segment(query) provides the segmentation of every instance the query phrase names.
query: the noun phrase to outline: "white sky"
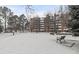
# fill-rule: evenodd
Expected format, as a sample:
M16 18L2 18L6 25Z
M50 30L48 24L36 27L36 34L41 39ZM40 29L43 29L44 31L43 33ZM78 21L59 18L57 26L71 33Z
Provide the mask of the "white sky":
M34 15L33 16L37 15L41 17L42 17L46 14L45 13L49 12L53 13L58 11L60 6L61 5L32 5L32 7L34 10ZM26 16L25 5L8 5L6 6L12 10L13 13L14 11L14 14L18 15L25 14Z

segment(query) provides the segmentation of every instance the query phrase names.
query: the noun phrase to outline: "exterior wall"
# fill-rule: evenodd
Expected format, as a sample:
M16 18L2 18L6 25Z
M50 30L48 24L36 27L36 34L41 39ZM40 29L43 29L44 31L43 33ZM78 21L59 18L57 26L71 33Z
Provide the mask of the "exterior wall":
M33 32L39 32L40 30L40 18L36 17L34 18L32 18L30 22L30 31Z
M31 32L38 32L36 31L41 32L67 32L68 30L67 23L68 25L69 15L67 14L63 14L62 18L61 15L56 16L55 14L53 17L51 15L50 19L43 18L39 19L40 18L35 18L31 19L30 26Z
M44 20L45 32L49 32L49 19L47 19L45 18Z
M45 32L44 20L43 17L40 21L40 32Z
M45 32L53 32L54 30L54 21L52 16L52 19L44 19L44 20Z
M30 22L30 31L33 32L50 32L54 31L53 24L54 26L53 22L54 24L53 19L47 20L44 18L39 19L41 18L32 18Z
M49 32L54 32L54 22L53 17L51 20L50 18L49 25Z
M61 15L57 17L56 16L56 20L57 32L67 32L68 30L67 23L68 25L69 16L67 14L63 14L63 17L61 17Z

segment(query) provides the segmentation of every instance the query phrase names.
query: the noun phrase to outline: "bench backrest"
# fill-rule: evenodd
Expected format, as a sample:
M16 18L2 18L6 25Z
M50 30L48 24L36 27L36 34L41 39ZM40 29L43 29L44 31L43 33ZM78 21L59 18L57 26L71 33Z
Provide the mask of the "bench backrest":
M64 39L65 37L66 36L61 36L62 37L59 39Z

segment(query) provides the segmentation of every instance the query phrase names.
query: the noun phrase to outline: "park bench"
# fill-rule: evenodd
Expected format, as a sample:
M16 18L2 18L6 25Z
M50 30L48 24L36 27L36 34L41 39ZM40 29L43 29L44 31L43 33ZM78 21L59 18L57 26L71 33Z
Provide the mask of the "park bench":
M55 42L60 42L61 45L63 43L63 45L67 46L68 47L72 47L76 44L74 43L69 42L69 44L67 43L66 45L64 42L66 42L65 39L66 36L60 36L62 37L57 37L57 41Z
M63 40L65 41L65 36L60 36L62 37L57 37L57 41L55 42L58 42L62 43L62 39Z

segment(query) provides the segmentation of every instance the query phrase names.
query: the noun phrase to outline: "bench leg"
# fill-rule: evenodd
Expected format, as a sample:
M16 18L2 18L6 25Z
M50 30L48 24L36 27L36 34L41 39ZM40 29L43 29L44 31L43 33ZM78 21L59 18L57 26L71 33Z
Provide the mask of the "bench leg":
M58 39L55 41L58 42L60 40Z
M62 44L61 40L60 43L61 44Z

